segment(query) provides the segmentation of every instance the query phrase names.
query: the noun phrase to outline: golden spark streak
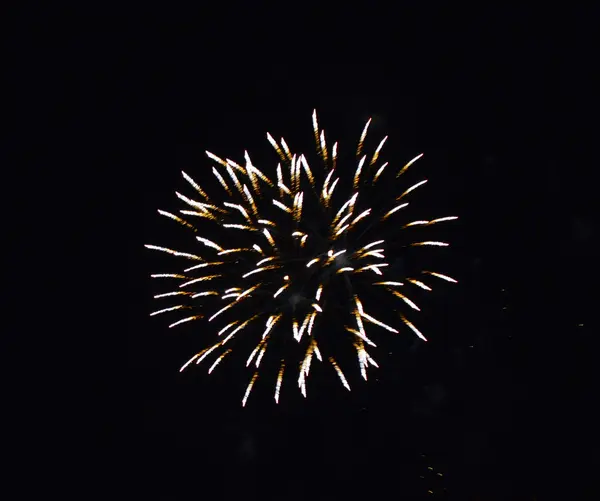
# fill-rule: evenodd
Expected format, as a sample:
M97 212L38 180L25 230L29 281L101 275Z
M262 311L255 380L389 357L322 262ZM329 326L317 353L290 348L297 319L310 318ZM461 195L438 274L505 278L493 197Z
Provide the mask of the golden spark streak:
M226 163L242 174L247 176L248 174L245 168L233 161L229 159L226 159Z
M212 372L216 367L223 359L226 355L227 355L232 351L231 349L227 349L224 353L219 356L211 366L208 371L208 374L211 374Z
M180 210L180 214L181 213L185 215L190 215L196 217L208 219L215 221L219 220L213 215L207 211L205 212L200 212L185 210Z
M236 304L235 300L219 310L209 318L209 322L225 311L229 309L235 305Z
M208 151L205 151L208 157L215 161L224 167L227 167L227 162L219 157Z
M265 342L263 345L255 364L256 368L258 369L260 365L260 363L263 357L267 347L267 343Z
M209 199L208 195L204 192L200 186L187 174L183 171L182 170L182 175L187 182L193 187L194 187L199 194L206 200L208 201Z
M243 408L246 404L247 399L251 391L254 384L258 377L258 371L256 371L252 377L251 381L249 383L242 401Z
M240 182L232 168L228 165L226 169L228 174L232 180L238 191L242 196L244 195L242 186Z
M377 171L375 175L374 176L372 183L374 185L377 181L383 172L385 168L388 164L388 162L385 162Z
M183 305L178 305L176 306L175 306L163 309L150 313L150 316L153 316L167 312L176 310L184 308L187 308Z
M162 210L158 210L159 214L169 218L191 229L195 232L198 230L192 225L186 221L171 213Z
M193 294L191 292L183 291L175 291L177 292L172 292L164 293L153 296L156 299L172 296L181 295L189 295Z
M453 283L458 283L457 280L454 279L450 277L439 273L428 271L423 271L424 274L428 274Z
M266 136L268 140L273 147L283 162L284 161L286 160L286 157L282 151L277 143L271 135L271 134L267 132Z
M411 246L439 246L443 247L448 246L450 245L447 243L435 241L423 241L425 242L412 243Z
M205 349L200 352L196 354L192 357L180 368L179 372L183 372L188 365L197 358L206 352L209 349Z
M388 136L385 136L375 151L373 156L370 162L370 166L373 166L377 160L379 156L381 150L388 138Z
M364 334L359 331L348 326L345 326L345 330L355 335L372 346L376 347L377 345L372 341Z
M408 204L409 203L404 203L397 206L388 212L382 217L382 221L386 219L394 213L399 210L407 206Z
M355 218L350 224L353 226L359 221L371 213L371 209L370 208L364 211Z
M396 197L396 201L398 201L408 194L426 183L427 183L427 180L423 180L410 187L398 197Z
M418 337L424 341L427 341L427 339L419 332L417 328L402 315L400 315L403 321Z
M356 191L358 188L358 184L360 180L360 174L362 171L363 166L365 163L366 158L367 160L367 155L364 155L360 160L360 162L358 162L358 167L357 165L356 170L354 173L354 180L352 184L352 186Z
M420 311L419 307L411 300L404 295L396 291L392 290L389 291L395 296L401 299L412 308L418 311Z
M400 170L396 176L397 177L398 177L404 173L407 169L424 155L423 152L412 159Z
M425 290L429 291L433 290L428 286L423 283L423 282L413 279L408 278L407 281Z
M349 385L343 373L333 357L329 357L329 360L335 369L341 381L345 388L349 391L351 390Z
M313 124L313 128L315 141L317 148L317 152L320 153L319 148L320 144L319 137L319 132L317 116L316 108L313 112L312 118Z
M224 179L214 166L212 169L213 173L219 182L225 190L229 195L230 196L232 196L232 193L229 187Z
M287 213L292 213L292 209L291 209L282 203L276 200L272 200L273 205L277 206L279 208Z
M385 242L385 240L379 240L372 242L364 246L359 250L363 251L366 250L376 245L378 245Z
M310 183L314 186L315 181L312 172L304 155L300 155L300 161L308 178Z
M210 266L218 266L216 265L226 264L223 262L207 262L187 268L183 271L187 272L198 269L204 268Z
M223 248L219 246L219 245L212 241L202 237L196 237L197 240L202 243L206 246L212 248L216 250L221 251L223 250Z
M184 253L167 248L146 244L145 247L149 249L163 252L168 253L175 256L184 257L195 260L202 260L202 258L194 254Z
M180 320L169 325L169 328L171 328L181 324L184 323L198 319L204 318L203 317L203 315L194 315L196 316L191 316Z
M449 221L453 220L457 220L459 218L456 216L447 216L449 217L444 217L436 219L429 221L429 225L434 224L441 222Z
M405 228L417 225L426 225L430 223L429 221L425 220L418 220L420 221L415 221L408 223L407 224L402 227Z
M244 195L246 199L250 205L252 209L253 214L257 217L258 217L258 209L255 203L255 201L252 195L246 185L243 186Z
M283 378L285 365L283 360L282 360L278 375L277 380L274 399L275 398L275 403L279 403L280 390L282 381Z
M235 224L223 224L222 226L225 228L232 229L236 229L250 231L255 231L257 230L253 227L245 225Z
M336 168L337 158L337 152L338 144L336 141L333 146L332 153L332 164L334 170Z
M188 205L203 212L208 212L208 211L207 207L211 206L205 203L198 202L187 197L186 197L178 192L175 192L175 193L177 197Z
M325 137L325 133L324 130L321 130L320 137L320 142L323 160L326 164L328 160L328 154Z
M388 325L376 319L368 314L364 312L361 312L361 317L372 323L381 327L393 333L398 333L399 331Z
M195 298L204 296L215 295L220 295L215 291L207 291L203 292L195 293L190 297Z
M239 301L245 297L250 294L261 286L261 283L259 283L251 287L243 292L237 297L236 301Z
M388 285L397 286L401 286L405 285L401 282L393 281L386 281L382 282L377 282L372 285Z
M328 201L331 197L339 181L339 178L336 178L333 183L327 194L327 199Z
M215 274L217 275L212 275L201 277L196 278L183 283L178 286L182 288L193 284L198 282L209 281L215 278L219 278L223 275Z
M360 156L368 130L370 124L372 119L370 118L369 118L361 134L356 153L356 157Z
M273 296L274 298L281 294L288 286L289 288L289 284L285 284L285 285L281 287L277 290Z
M233 208L239 211L247 221L248 221L251 225L252 221L248 213L242 205L236 204L225 202L224 201L224 206L228 207Z
M283 137L281 139L281 143L286 154L287 160L292 160L292 155L290 151L288 146Z

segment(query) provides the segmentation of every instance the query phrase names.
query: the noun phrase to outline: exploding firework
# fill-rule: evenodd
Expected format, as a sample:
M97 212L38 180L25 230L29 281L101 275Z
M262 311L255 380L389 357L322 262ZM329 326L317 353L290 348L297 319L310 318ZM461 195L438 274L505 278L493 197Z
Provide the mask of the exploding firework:
M192 252L151 245L145 247L189 261L176 273L159 273L151 276L177 285L154 297L160 301L175 300L177 304L165 305L150 315L181 313L169 327L201 323L200 338L214 337L214 342L189 359L180 370L206 360L209 374L234 351L243 353L252 372L241 404L246 403L260 373L272 383L275 401L279 402L283 381L292 378L304 396L313 357L331 367L345 388L351 388L335 356L345 345L355 352L361 376L366 380L368 367L379 367L369 351L377 346L374 335L403 335L409 332L426 342L424 336L402 311L401 304L414 312L420 309L409 296L411 287L431 291L430 280L456 281L441 273L426 271L413 278L399 277L386 258L386 251L397 256L398 229L408 230L457 219L452 217L404 222L401 217L410 193L425 184L425 180L389 195L402 180L398 180L422 155L418 155L399 169L380 162L379 157L387 138L383 138L372 154L362 153L371 120L366 123L359 140L353 165L347 165L338 156L338 144L329 145L314 111L312 119L318 162L312 167L304 154L294 153L283 138L278 142L267 132L267 138L280 159L276 169L268 176L253 164L246 151L243 164L208 153L217 190L206 192L189 174L182 173L194 194L175 194L188 207L176 214L159 210L160 214L180 224L190 231ZM443 241L409 241L400 246L448 246ZM384 312L377 318L371 314L383 305Z

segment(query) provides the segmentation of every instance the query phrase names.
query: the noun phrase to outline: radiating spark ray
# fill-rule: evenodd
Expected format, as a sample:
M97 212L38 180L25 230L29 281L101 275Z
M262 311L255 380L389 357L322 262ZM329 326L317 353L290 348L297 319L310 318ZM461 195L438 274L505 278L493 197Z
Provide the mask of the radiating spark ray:
M212 279L221 277L223 275L214 274L216 275L212 275L200 277L190 280L179 285L180 288L186 287L195 283L207 281L213 280Z
M410 279L410 277L407 281L425 290L429 291L433 290L431 288L422 282L414 279Z
M282 161L286 161L286 157L282 151L277 143L271 135L271 134L267 132L266 136L268 140L276 151Z
M370 162L370 166L373 166L376 162L379 156L381 150L388 138L388 136L385 136L376 149Z
M360 332L360 331L347 326L345 326L345 329L349 332L355 335L364 341L371 346L375 347L378 346L363 333Z
M187 278L186 276L178 274L152 274L151 277L154 278L176 278L183 279Z
M389 211L382 217L382 221L386 219L393 214L399 210L409 205L408 203L404 203L397 206Z
M364 128L360 137L356 153L357 158L361 154L366 136L368 131L368 129L372 119L370 118L369 118Z
M197 231L197 229L192 225L186 221L171 213L162 210L158 210L159 214L169 218L193 230L193 231Z
M183 372L188 365L204 353L204 352L208 350L206 349L196 354L192 357L180 368L179 372Z
M372 285L386 285L397 286L401 286L405 285L401 282L393 281L386 281L382 282L377 282Z
M279 403L279 400L281 385L283 378L285 365L283 360L282 359L277 379L276 385L275 394L274 398L276 403Z
M418 311L420 311L419 307L411 300L409 298L402 294L396 291L390 290L394 296L398 297L402 300L412 308Z
M148 244L144 246L149 249L156 250L163 252L168 253L175 256L184 257L195 260L202 260L202 258L196 255L177 251L167 248L165 248L153 245L148 245Z
M449 217L444 217L435 219L430 221L429 222L430 225L448 221L456 220L459 218L456 216L447 216Z
M349 391L351 390L349 385L344 375L336 361L335 361L333 357L329 357L329 360L335 369L341 381L345 388Z
M423 152L412 159L400 170L396 176L397 177L401 176L406 170L424 155Z
M419 187L427 183L427 180L423 180L410 187L398 197L396 197L396 201L398 201Z
M376 173L374 176L372 183L375 184L383 172L385 168L388 164L388 162L385 162L376 172Z
M224 353L219 356L211 366L208 371L208 374L211 374L212 372L216 367L223 359L226 356L232 351L231 349L227 349Z
M419 330L410 322L402 315L400 315L403 321L418 337L424 341L428 341L427 340Z
M193 294L191 292L183 291L174 291L176 292L172 292L164 293L153 296L156 299L173 296L180 295L189 295Z
M430 223L430 221L424 220L417 220L419 221L414 221L406 224L402 227L405 228L418 225L426 225Z
M313 123L313 127L315 142L317 148L317 152L320 154L319 148L320 146L319 130L318 125L317 115L316 108L313 112L312 119Z
M458 283L457 280L454 279L450 277L439 273L428 271L423 271L424 274L428 274L453 283Z
M411 246L438 246L445 247L450 245L447 243L435 241L423 241L425 242L412 243Z
M150 313L150 316L153 316L164 313L177 310L184 308L188 308L186 306L182 305L178 305L172 307L166 308Z
M252 389L252 388L258 377L258 371L256 371L252 377L251 381L249 383L242 401L243 408L246 404L249 395Z
M320 143L323 160L326 164L328 160L328 154L325 137L325 133L324 130L321 130L320 137Z
M193 187L196 189L196 190L204 199L208 201L209 199L208 195L202 190L202 189L189 175L182 171L182 175L187 182Z
M230 196L232 196L232 193L230 189L225 180L217 170L214 166L212 170L212 171L214 175L217 179L221 185L229 195Z

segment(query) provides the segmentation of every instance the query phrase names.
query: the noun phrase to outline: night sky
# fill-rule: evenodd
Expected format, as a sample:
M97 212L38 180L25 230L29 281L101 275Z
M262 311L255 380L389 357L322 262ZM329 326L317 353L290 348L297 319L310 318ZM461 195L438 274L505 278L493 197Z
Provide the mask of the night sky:
M43 377L30 378L41 397L26 421L46 439L29 446L15 465L22 483L70 499L290 499L514 499L594 499L594 369L592 299L597 236L591 208L598 191L592 176L597 167L597 88L592 9L500 8L404 2L403 8L352 5L324 9L308 2L270 7L250 1L243 9L232 3L196 9L72 6L22 9L13 19L8 37L16 108L13 131L23 138L14 142L35 188L52 203L35 208L50 218L36 229L36 240L47 244L43 261L58 263L44 270L44 306L60 303L40 325L53 334L39 345L60 352L52 370L61 373L56 386ZM181 209L174 192L185 190L181 169L201 180L208 163L204 150L242 161L244 149L269 159L266 131L299 141L311 140L311 113L315 107L329 137L354 146L367 118L373 117L372 133L379 138L389 134L386 160L405 161L423 151L422 175L430 180L418 207L442 215L459 215L460 222L442 232L451 244L440 270L460 280L423 301L421 317L430 341L426 344L382 346L378 373L348 394L331 374L315 375L306 400L290 387L278 406L259 391L243 410L240 402L249 374L230 366L209 377L202 365L180 375L180 365L205 345L187 329L175 333L164 319L149 317L158 288L149 278L161 261L142 246L147 243L176 247L156 211Z

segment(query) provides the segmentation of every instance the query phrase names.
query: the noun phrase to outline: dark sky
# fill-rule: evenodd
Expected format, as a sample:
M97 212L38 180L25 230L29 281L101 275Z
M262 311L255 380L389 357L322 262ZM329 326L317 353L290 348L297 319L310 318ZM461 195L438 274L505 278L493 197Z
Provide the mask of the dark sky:
M591 203L595 198L597 82L594 78L594 11L571 8L499 8L406 2L404 7L352 6L325 9L305 2L268 8L259 2L240 9L233 3L195 9L73 6L69 8L32 7L16 13L8 39L16 110L12 130L21 138L13 143L38 193L52 201L35 237L50 244L44 259L58 264L44 272L50 304L65 299L46 325L59 339L42 343L60 351L61 392L42 378L32 380L41 392L40 406L27 417L30 428L47 430L52 446L32 445L17 468L27 478L34 477L32 456L56 489L78 498L184 499L193 496L256 499L448 498L453 499L545 499L559 491L578 499L592 499L592 333L592 259L597 238ZM348 395L323 379L323 397L315 390L306 402L295 396L278 406L260 397L242 411L234 371L209 381L200 370L181 377L177 368L196 344L190 336L179 337L149 315L155 290L148 277L156 265L142 245L156 242L165 232L155 210L178 208L174 191L182 189L179 172L203 168L205 149L233 157L262 146L267 129L288 137L309 138L312 108L341 143L354 141L369 116L378 135L390 134L391 151L406 158L423 150L436 209L460 215L446 264L461 284L430 300L424 320L439 341L388 358L375 381Z

